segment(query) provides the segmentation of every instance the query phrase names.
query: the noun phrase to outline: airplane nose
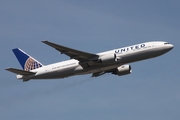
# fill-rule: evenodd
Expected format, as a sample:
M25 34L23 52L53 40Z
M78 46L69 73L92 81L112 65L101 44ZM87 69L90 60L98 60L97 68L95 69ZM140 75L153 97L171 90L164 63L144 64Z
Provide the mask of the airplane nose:
M166 46L166 50L169 51L173 49L175 47L171 44L170 44Z
M165 46L163 47L167 50L165 51L169 51L173 49L174 47L174 45L169 43L164 43Z
M170 50L174 48L175 47L171 44L170 43L169 48Z

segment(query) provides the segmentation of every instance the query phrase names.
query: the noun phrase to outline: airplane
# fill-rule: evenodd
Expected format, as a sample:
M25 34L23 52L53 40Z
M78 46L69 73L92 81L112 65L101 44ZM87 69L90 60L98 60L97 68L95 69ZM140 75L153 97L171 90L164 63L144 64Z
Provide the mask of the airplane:
M125 75L132 73L132 70L130 65L128 64L130 63L139 61L156 57L164 54L171 50L174 46L171 44L167 42L161 41L154 41L143 43L138 44L112 50L95 54L82 51L70 48L57 44L47 41L41 41L44 43L52 47L58 51L62 54L64 54L70 57L70 60L68 60L60 62L47 65L44 65L26 53L22 50L18 48L16 48L12 50L21 65L23 69L24 70L13 68L9 68L5 69L13 73L17 74L17 79L22 79L24 83L25 82L30 80L31 79L52 79L65 78L76 75L92 74L92 77L97 77L102 75L106 73L112 73L112 74L120 76Z

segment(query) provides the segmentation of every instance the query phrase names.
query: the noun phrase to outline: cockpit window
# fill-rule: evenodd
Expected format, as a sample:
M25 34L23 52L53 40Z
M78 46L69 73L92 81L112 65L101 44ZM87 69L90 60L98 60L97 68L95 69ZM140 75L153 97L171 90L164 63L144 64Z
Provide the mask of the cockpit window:
M165 44L169 44L171 43L167 43L167 42L163 44L167 45Z

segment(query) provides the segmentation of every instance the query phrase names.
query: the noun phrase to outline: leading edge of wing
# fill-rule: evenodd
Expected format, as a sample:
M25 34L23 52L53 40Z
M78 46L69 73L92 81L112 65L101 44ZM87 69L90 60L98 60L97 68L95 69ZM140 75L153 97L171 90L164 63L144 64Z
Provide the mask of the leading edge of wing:
M97 59L99 56L95 54L90 53L78 50L70 48L57 44L47 41L41 41L44 43L54 48L60 52L62 54L64 54L68 56L72 59L75 59L81 61L79 62L83 62Z

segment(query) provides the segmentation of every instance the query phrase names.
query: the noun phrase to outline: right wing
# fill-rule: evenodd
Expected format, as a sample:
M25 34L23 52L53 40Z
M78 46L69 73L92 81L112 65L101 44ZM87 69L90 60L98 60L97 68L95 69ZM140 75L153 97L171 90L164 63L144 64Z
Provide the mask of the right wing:
M12 68L8 68L5 70L12 72L16 74L23 75L30 75L37 74L35 72L31 72L18 69Z
M54 48L60 52L62 53L60 54L66 54L68 56L72 59L76 59L76 60L80 61L80 63L86 62L89 61L97 60L99 56L95 54L93 54L86 52L77 50L70 48L60 45L47 41L41 41L44 43Z

